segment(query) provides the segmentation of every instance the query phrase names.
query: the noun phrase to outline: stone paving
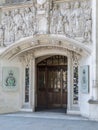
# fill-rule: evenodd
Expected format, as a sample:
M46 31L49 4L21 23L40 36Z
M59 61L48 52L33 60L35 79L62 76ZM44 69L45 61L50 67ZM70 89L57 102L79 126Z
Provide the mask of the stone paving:
M74 116L74 115L72 116L59 113L40 112L34 113L30 113L18 112L20 113L6 114L0 115L0 130L98 130L98 122L94 121L90 121L87 119L80 116Z

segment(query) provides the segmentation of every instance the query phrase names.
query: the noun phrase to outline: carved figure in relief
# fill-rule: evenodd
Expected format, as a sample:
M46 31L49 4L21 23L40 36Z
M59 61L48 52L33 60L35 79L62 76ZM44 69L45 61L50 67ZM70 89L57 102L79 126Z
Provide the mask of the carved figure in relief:
M19 12L21 16L22 20L22 25L19 27L22 29L23 33L23 37L27 36L26 35L26 30L27 32L25 21L25 10L26 9L22 8L18 10L20 11ZM18 29L18 28L17 27L17 29Z
M44 6L45 10L45 14L47 18L49 16L49 12L51 7L50 6L50 0L47 0Z
M2 19L2 25L5 26L7 25L8 21L8 12L3 12Z
M34 33L34 13L33 15L34 11L32 14L30 7L29 10L30 10L28 14L29 16L29 22L28 20L29 24L29 35L33 35Z
M36 18L37 22L36 20L37 24L35 25L34 26L35 33L39 33L44 34L48 33L50 31L49 28L50 26L49 25L50 21L49 16L50 4L50 0L37 0L37 18L36 16L37 20ZM45 19L45 22L42 20ZM39 23L40 20L41 23ZM44 23L44 27L43 25ZM35 27L36 25L36 29Z
M91 19L91 13L92 11L90 7L90 3L88 1L84 1L82 4L83 14L85 19L88 18L86 19Z
M80 33L81 19L82 11L80 7L80 2L76 1L74 5L74 9L71 15L72 25L73 23L72 28L72 30L75 37L79 35Z
M20 7L19 12L23 20L24 23L25 21L25 8L21 8Z
M19 12L23 19L24 19L25 13L25 8L21 8L20 7Z
M38 10L42 10L45 9L46 0L37 0L37 6Z
M21 28L21 27L23 23L23 19L19 11L21 11L19 9L15 9L15 15L13 19L15 24L14 28L15 34L15 41L18 40L19 40L17 36L18 29Z
M5 23L3 23L3 27L4 27L4 42L5 42L5 44L8 44L10 42L10 30L12 29L12 25L14 25L12 24L12 17L11 17L11 12L9 11L8 12L5 12L5 17L4 17L4 21ZM6 23L6 24L5 24Z
M83 42L91 42L91 37L92 25L92 20L90 19L89 18L86 22L86 26L83 37L84 38Z
M14 29L11 29L9 33L10 38L9 36L9 42L12 43L15 41L15 33Z
M4 45L4 33L2 25L0 25L0 46L3 47Z
M15 24L13 19L14 17L14 10L12 10L10 14L10 18L11 22L10 20L9 33L9 43L11 43L15 41L15 29L14 31Z
M14 21L17 27L17 28L21 26L23 22L22 16L21 15L19 11L19 9L15 9L15 12Z
M5 32L7 23L8 20L7 19L7 13L5 12L3 12L2 19L2 24L4 31L4 43L6 38L5 36Z
M15 41L16 39L16 41L20 39L21 38L23 38L23 33L22 26L21 26L17 28L16 37Z
M66 3L65 6L64 17L63 21L64 25L64 32L67 36L71 36L71 8L70 3Z
M34 2L32 7L30 7L30 9L32 14L32 18L33 22L32 20L33 30L33 34L36 33L36 23L37 25L36 20L36 9L35 4Z
M33 32L30 31L32 31L33 27L33 16L31 11L30 8L26 7L28 8L25 8L25 20L27 31L26 36L27 36L31 35L29 34Z
M36 8L34 4L32 4L34 5L30 7L31 13L32 11L32 16L35 17L36 13Z
M91 12L91 8L89 8L89 4L86 0L84 3L84 6L83 11L85 23L85 27L83 35L84 40L82 41L85 42L91 42L92 38L91 40L92 27L92 23Z
M50 28L50 32L54 34L57 33L57 29L59 18L58 20L58 16L60 16L60 11L58 5L55 4L51 15L52 16Z
M62 34L63 32L63 16L60 15L59 17L58 15L59 19L57 29L57 33L61 34L60 33Z
M50 2L51 4L52 0L46 0L45 4L44 5L45 14L44 14L47 20L47 22L46 33L49 33L50 31L50 20L51 22L50 17L51 12L50 14L51 10L51 7L52 9Z

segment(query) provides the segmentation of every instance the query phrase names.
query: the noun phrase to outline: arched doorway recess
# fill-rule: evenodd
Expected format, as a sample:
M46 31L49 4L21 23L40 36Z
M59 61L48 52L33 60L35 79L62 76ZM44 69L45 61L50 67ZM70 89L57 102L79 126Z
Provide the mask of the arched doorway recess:
M67 80L68 64L67 57L65 56L57 55L53 55L55 56L50 56L50 57L43 60L37 64L37 107L38 109L42 109L65 108L66 110L67 106Z
M43 57L47 57L47 56L51 57L54 55L67 56L68 69L67 76L67 113L71 111L75 111L75 112L79 110L79 104L76 104L76 100L74 103L74 99L76 99L76 97L74 97L73 80L73 61L75 61L73 55L73 54L77 55L74 57L80 56L78 57L83 57L91 54L91 49L86 46L81 45L80 43L76 43L73 41L68 41L64 36L63 41L61 37L60 38L56 36L48 36L47 38L46 34L44 37L40 36L41 37L36 37L35 39L32 37L24 39L23 39L20 41L7 48L7 49L2 52L1 58L4 58L8 60L9 61L16 61L13 63L16 63L18 59L19 65L21 69L21 77L20 86L21 90L20 95L22 95L21 98L21 108L24 106L25 102L25 80L25 74L24 70L25 70L27 63L30 70L29 71L29 93L29 108L33 111L35 111L36 106L37 108L37 103L36 82L36 66L38 63L36 65L36 60L37 58L41 59Z

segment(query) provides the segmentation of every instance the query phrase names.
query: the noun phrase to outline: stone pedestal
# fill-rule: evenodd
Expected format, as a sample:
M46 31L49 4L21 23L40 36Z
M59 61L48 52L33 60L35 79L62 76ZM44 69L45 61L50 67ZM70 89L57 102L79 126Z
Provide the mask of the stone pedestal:
M89 119L93 120L97 120L98 122L98 100L90 100L88 101L89 105Z

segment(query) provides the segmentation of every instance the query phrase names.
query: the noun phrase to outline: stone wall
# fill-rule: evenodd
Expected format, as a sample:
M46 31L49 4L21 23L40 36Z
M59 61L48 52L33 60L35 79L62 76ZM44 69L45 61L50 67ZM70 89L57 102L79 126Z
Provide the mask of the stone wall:
M21 75L22 71L21 73L22 68L21 65L17 59L14 61L10 61L10 64L9 61L5 61L3 58L3 62L0 58L0 114L3 113L7 113L19 111L22 105L22 97L20 93L22 88L22 87L20 89L20 85L22 86L22 82L21 85L20 83L22 80ZM13 66L18 68L19 69L19 73L18 77L19 75L19 79L18 83L19 81L17 88L18 86L17 90L12 89L8 89L10 90L4 88L3 79L4 78L3 75L3 67L13 67Z

